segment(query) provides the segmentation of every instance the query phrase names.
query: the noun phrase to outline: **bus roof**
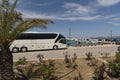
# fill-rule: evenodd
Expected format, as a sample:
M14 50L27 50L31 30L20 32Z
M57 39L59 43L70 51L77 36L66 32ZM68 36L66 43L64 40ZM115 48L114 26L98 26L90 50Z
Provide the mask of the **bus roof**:
M47 33L46 34L50 33L51 35L51 33L56 34L60 34L57 32L22 32L25 33L42 33L40 34L45 33L43 34Z

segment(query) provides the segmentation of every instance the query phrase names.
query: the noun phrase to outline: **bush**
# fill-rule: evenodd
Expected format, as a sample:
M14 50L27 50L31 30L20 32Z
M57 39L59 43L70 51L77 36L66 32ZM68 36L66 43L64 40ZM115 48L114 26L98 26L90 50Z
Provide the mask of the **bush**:
M109 71L110 76L116 77L120 77L120 52L117 52L116 55L116 59L112 61L109 62L109 63L110 73Z
M43 63L36 66L36 65L29 64L28 63L26 67L16 67L16 73L15 71L16 78L15 76L16 80L35 80L39 78L39 79L46 80L56 80L57 79L55 75L54 77L55 69L55 63L53 61L49 60L50 61L47 61Z
M92 67L97 66L98 62L99 61L94 58L96 57L93 57L90 61L90 66L94 66Z
M77 60L77 56L75 52L73 56L74 57L70 57L70 54L69 56L67 52L65 53L63 53L65 57L65 59L64 60L67 68L71 68L76 69L77 67L77 65L75 61Z
M83 78L79 70L78 76L75 76L73 80L83 80Z
M15 62L16 67L18 65L24 65L28 62L25 60L28 60L24 57L20 58L19 59L17 62Z
M54 76L55 70L55 65L54 61L50 60L46 63L41 64L40 68L41 74L43 78L43 80L57 80L55 78L57 77Z
M92 58L91 61L91 65L93 68L94 73L93 78L95 80L110 80L109 76L107 74L106 69L107 65L106 67L105 63L103 63L97 62L99 61L94 58Z
M89 53L86 53L87 58L85 59L90 60L91 60L93 55L91 52L87 52Z
M39 54L36 56L41 64L42 63L44 62L43 58L44 60L44 56L40 54Z
M106 53L108 52L104 53L101 53L101 57L105 58L109 57L110 53Z
M40 74L40 69L39 68L35 68L35 66L30 64L25 67L16 67L16 71L18 72L15 72L16 78L15 76L16 79L14 80L29 80L33 78L40 78L41 72Z
M106 71L105 73L106 66L103 62L103 64L99 66L98 65L94 67L94 78L93 76L94 80L110 80L106 77L108 76L105 76Z

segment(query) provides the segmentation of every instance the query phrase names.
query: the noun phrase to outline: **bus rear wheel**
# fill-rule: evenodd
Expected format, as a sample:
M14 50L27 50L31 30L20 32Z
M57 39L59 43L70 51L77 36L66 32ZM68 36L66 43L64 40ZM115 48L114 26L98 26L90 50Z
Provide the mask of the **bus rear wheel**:
M27 52L28 51L27 47L23 47L19 50L22 52Z
M57 44L56 46L55 44L53 47L54 50L57 50L58 48Z
M19 48L15 47L13 47L12 50L13 53L15 53L19 52Z

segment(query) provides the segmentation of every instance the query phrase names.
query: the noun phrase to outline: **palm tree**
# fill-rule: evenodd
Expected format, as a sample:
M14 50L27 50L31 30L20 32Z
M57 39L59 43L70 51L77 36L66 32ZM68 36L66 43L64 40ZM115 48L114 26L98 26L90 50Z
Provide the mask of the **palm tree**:
M2 0L0 4L0 50L1 48L0 53L0 80L14 80L13 62L13 57L12 53L9 48L12 43L17 37L21 35L21 33L27 30L35 27L46 28L46 27L48 23L52 23L52 21L43 19L22 19L21 14L22 13L20 13L15 10L17 2L17 0L15 0L13 4L10 4L9 0Z

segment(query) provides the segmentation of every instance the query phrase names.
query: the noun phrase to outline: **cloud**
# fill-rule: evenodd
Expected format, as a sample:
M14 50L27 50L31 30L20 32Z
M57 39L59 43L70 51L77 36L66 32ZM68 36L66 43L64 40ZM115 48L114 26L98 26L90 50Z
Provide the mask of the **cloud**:
M53 19L55 17L53 16L52 16L45 14L35 12L31 11L23 10L17 10L17 11L22 13L23 14L23 18L35 18L48 19Z
M96 20L100 18L101 16L100 15L96 15L96 16L82 17L57 17L58 20L62 20L75 21L82 20L83 21Z
M54 4L58 2L58 0L54 0L56 1L52 1L43 3L38 3L34 5L38 6L49 6ZM33 4L33 3L32 2L32 4Z
M77 3L65 3L63 7L66 9L68 9L64 12L68 15L72 15L77 16L75 15L79 16L77 15L81 16L84 16L89 15L95 13L94 9L89 6L83 6Z
M109 14L108 16L104 15L104 16L98 13L99 8L98 10L97 7L93 6L90 4L89 4L85 6L84 4L84 6L80 4L76 3L66 3L62 6L64 9L65 10L60 12L62 13L54 13L56 12L52 13L46 13L42 12L42 14L40 11L36 11L34 12L33 10L29 10L19 9L18 11L22 13L24 18L39 18L44 19L59 20L74 21L86 21L99 20L103 21L111 19L112 18ZM42 6L41 3L40 6Z
M113 25L116 26L120 26L120 22L108 22L108 23Z
M111 20L116 21L120 21L120 18L114 18Z
M52 15L48 14L36 13L37 12L23 10L17 10L22 13L24 18L37 18L46 19L59 20L64 20L73 21L82 20L86 21L91 20L96 20L100 18L102 17L100 15L92 16L81 16L83 17L79 16L75 17L76 16L67 16L59 14L50 14Z
M115 26L120 26L120 16L119 18L120 15L118 14L114 15L111 15L113 16L109 17L108 23Z
M101 6L105 6L105 7L114 5L120 3L120 0L97 0L97 1Z
M46 6L54 4L52 3L38 3L40 4L36 4L34 5L41 6Z

